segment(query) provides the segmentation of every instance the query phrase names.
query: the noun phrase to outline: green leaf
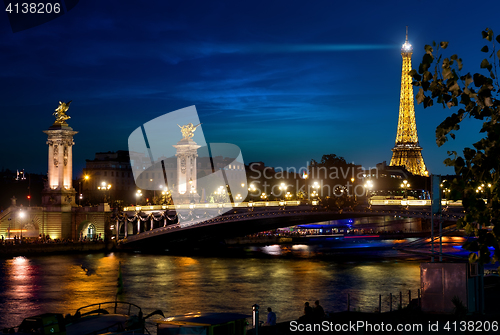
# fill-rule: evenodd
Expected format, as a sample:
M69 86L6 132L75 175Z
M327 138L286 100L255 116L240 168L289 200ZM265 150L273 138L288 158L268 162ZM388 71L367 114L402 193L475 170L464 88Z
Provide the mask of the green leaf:
M484 39L488 37L488 32L486 31L482 31L481 34L482 34L482 38Z
M427 54L432 55L433 50L432 46L428 45L424 45L426 46L424 48Z
M497 35L496 40L499 44L500 42L500 35Z
M440 46L442 49L446 49L449 43L449 42L442 41L441 43L440 41Z
M489 50L488 46L486 45L482 47L484 48L481 49L481 52L488 52Z

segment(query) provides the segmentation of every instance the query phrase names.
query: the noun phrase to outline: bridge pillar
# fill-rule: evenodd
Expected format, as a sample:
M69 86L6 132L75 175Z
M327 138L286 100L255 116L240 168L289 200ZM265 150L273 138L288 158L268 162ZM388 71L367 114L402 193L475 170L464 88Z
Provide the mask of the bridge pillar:
M150 230L153 230L154 228L154 219L153 215L151 215L150 224Z
M124 221L125 229L125 238L129 237L128 236L128 223L129 223L127 218L125 218L125 223Z
M141 233L140 232L140 226L141 226L140 224L141 220L139 216L137 216L137 234Z
M187 203L194 202L199 203L200 197L197 193L197 164L196 162L198 155L197 151L200 146L190 138L182 138L177 144L172 146L176 148L177 166L177 183L175 191L174 189L172 195L175 203Z

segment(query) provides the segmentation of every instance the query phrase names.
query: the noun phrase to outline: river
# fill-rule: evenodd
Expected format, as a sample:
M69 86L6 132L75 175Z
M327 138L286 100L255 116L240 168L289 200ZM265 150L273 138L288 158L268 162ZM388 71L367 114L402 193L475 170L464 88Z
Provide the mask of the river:
M305 251L297 257L272 256L273 252L263 249L264 253L259 258L252 253L235 257L154 255L137 253L122 253L20 257L0 259L0 327L17 326L25 317L47 312L74 313L77 308L88 304L114 300L117 289L117 280L120 263L124 285L124 293L118 298L141 306L145 314L157 309L163 310L166 316L195 312L237 312L251 314L252 305L259 304L264 311L270 305L278 316L278 322L295 319L302 314L304 302L319 300L325 309L332 312L345 310L347 306L347 293L351 295L351 309L371 312L378 307L378 295L383 294L383 310L389 310L389 293L398 296L402 290L406 304L409 289L415 298L419 287L419 260L393 251L372 251L339 254L325 260ZM394 299L392 308L397 308L398 301Z

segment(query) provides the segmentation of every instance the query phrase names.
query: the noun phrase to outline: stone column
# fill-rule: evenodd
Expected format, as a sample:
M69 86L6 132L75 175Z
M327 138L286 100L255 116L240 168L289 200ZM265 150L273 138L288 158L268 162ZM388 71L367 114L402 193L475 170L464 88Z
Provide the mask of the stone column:
M196 150L201 147L191 139L184 138L175 145L172 146L177 149L176 155L177 159L177 188L174 192L174 202L179 200L183 203L189 203L191 199L198 203L200 196L196 193L197 187L197 165L196 160L198 155ZM191 190L193 190L194 194L191 194Z
M48 136L47 142L48 146L48 180L42 193L42 204L50 211L71 211L71 207L76 206L75 201L75 196L76 192L72 185L72 146L74 145L73 136L78 133L65 123L56 123L48 129L44 131Z

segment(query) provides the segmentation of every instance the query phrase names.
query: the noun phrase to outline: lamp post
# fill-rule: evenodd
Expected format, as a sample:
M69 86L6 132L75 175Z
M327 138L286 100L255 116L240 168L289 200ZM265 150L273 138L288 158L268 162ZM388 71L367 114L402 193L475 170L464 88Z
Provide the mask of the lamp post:
M369 197L368 199L369 190L371 193L371 189L372 189L374 185L372 181L371 180L367 180L365 184L364 185L366 192L367 203L371 206L370 202L369 201Z
M225 195L226 189L225 191L224 186L219 186L219 188L213 193L215 193L217 202L220 203L224 200L225 200Z
M84 175L83 180L83 190L85 190L86 184L85 184L90 178L90 176L88 175ZM81 203L81 199L83 199L83 195L82 191L80 191L79 198L79 206ZM88 188L87 189L88 191Z
M20 244L22 244L22 240L23 226L24 226L22 222L22 220L25 216L25 214L21 209L19 213L20 229Z
M285 183L281 183L279 188L280 190L280 198L284 200L285 198L285 193L287 189L287 185Z
M408 201L407 197L408 199L407 191L410 186L410 185L407 180L404 180L402 184L401 183L401 188L403 188L405 193L404 193L405 195L405 197Z
M98 191L99 190L103 191L104 195L104 197L103 202L106 203L106 193L104 192L109 191L112 185L107 183L103 181L101 184L102 185L98 187ZM108 194L110 199L110 194L108 192Z
M190 188L190 192L189 190L190 196L190 203L194 202L193 201L193 196L195 192L192 178L190 178L189 182Z
M162 189L161 195L162 193L162 197L161 202L163 204L167 204L168 200L167 202L167 196L171 195L170 194L170 192L167 186L166 185L163 191Z
M252 192L255 192L257 190L254 184L250 184L248 188L248 189L250 196L254 196L252 194Z
M317 190L318 190L320 186L318 182L316 181L314 182L312 187L315 189L315 190L317 194Z
M139 189L138 191L137 189L135 196L136 194L136 207L137 207L139 199L142 195L142 191Z
M407 180L404 180L401 186L404 190L404 198L406 198L406 209L410 208L409 207L409 204L407 191L410 186L410 185Z

